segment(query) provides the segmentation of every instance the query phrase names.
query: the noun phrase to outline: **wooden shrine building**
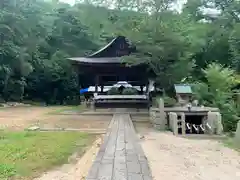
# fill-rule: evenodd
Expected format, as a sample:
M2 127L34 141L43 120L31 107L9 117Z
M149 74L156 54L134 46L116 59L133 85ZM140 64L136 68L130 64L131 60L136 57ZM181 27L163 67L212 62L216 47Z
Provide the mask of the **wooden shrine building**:
M148 83L147 68L144 64L129 67L123 62L121 57L129 55L137 49L131 45L124 36L119 36L114 39L107 45L96 52L86 57L76 57L68 58L72 63L75 68L78 72L83 74L88 80L88 85L95 85L94 101L96 106L109 106L113 107L114 105L119 106L127 106L125 105L134 106L138 105L141 106L148 106L149 99L148 96ZM107 95L103 92L104 86L113 85L119 81L125 81L134 86L140 86L141 90L138 95ZM145 90L143 90L145 86Z

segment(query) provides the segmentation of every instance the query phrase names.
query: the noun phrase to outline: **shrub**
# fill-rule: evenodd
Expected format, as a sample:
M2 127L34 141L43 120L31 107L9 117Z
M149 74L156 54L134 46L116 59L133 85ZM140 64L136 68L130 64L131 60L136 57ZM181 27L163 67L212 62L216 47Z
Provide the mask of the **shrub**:
M124 95L137 95L138 93L138 91L134 88L130 87L132 88L125 88L122 93Z
M237 82L235 76L235 72L229 68L225 68L220 65L216 64L211 64L204 70L203 70L205 77L207 81L205 82L196 83L193 87L195 87L193 89L195 96L199 101L201 104L211 106L217 107L219 108L222 115L222 121L224 129L224 131L228 132L231 131L235 131L237 125L238 117L238 110L237 105L233 100L233 90L232 92L233 87L235 87Z
M200 82L198 82L192 85L193 93L193 98L198 100L199 102L199 104L208 106L211 105L214 98L214 96L212 96L212 95L209 91L208 85L206 83Z
M176 100L175 99L168 96L164 96L163 98L164 102L164 106L168 107L172 107L176 104Z
M120 93L119 89L117 87L113 87L106 93L109 95L119 95Z
M236 130L237 124L240 119L239 118L237 115L237 110L235 102L231 101L228 102L219 104L217 104L217 106L220 110L222 115L222 121L224 129L227 132L235 132Z

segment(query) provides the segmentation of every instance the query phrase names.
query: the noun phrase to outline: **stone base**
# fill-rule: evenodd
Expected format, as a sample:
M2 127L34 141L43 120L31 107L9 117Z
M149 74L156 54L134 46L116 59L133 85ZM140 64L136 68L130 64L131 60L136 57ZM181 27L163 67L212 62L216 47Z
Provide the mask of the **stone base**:
M166 126L164 125L157 124L153 124L154 128L158 130L166 130Z

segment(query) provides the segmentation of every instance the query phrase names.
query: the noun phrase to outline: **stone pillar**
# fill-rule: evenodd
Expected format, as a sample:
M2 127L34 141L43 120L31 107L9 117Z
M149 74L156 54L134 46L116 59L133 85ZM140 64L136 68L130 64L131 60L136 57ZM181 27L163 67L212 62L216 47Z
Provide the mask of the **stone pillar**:
M178 121L177 114L172 112L170 112L169 115L170 124L170 128L172 129L174 135L178 135Z
M93 100L90 102L90 106L92 111L96 111L95 102L95 100Z
M217 135L221 135L223 132L222 117L220 113L218 111L216 114L216 122L215 120L216 126L216 133Z
M170 128L173 132L173 121L172 117L173 119L172 114L171 112L168 114L169 118L169 130Z
M149 90L150 93L153 88L154 90L154 87L155 81L154 81L150 79L148 80L149 84L148 82Z
M186 128L185 115L183 112L181 115L181 123L182 135L185 135L186 133Z
M237 127L234 140L236 143L240 144L240 120L237 125Z
M161 116L160 118L160 113L158 110L154 112L154 127L158 129L159 130L164 130L162 127Z
M157 127L159 128L157 129L164 130L166 129L166 114L164 110L164 102L162 98L161 99L160 97L158 106L159 112L156 117L156 122L155 122Z
M149 109L150 123L154 125L155 124L156 114L155 110L151 108Z
M214 134L215 133L219 135L222 134L223 130L222 120L221 115L219 112L208 112L208 116L207 123L211 128L209 128L206 124L206 132L210 134Z
M215 114L214 112L208 112L207 122L206 131L208 134L214 134L214 128Z

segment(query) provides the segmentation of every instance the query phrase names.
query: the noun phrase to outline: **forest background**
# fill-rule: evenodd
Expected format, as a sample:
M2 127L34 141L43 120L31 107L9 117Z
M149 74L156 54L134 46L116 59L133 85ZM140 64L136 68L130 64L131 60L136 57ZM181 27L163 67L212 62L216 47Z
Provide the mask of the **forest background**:
M153 71L156 77L157 86L165 89L166 94L171 94L174 83L189 83L193 84L195 95L199 100L201 104L219 107L223 116L224 131L234 131L240 114L240 104L236 97L239 91L240 77L240 0L189 0L179 8L177 0L79 0L74 6L55 0L1 0L0 5L0 94L2 101L22 101L26 100L43 101L49 104L63 104L78 103L79 91L79 81L82 86L88 80L77 76L67 58L77 56L84 56L97 50L118 35L124 36L136 46L138 52L126 58L130 64L143 63L148 65L149 69Z

